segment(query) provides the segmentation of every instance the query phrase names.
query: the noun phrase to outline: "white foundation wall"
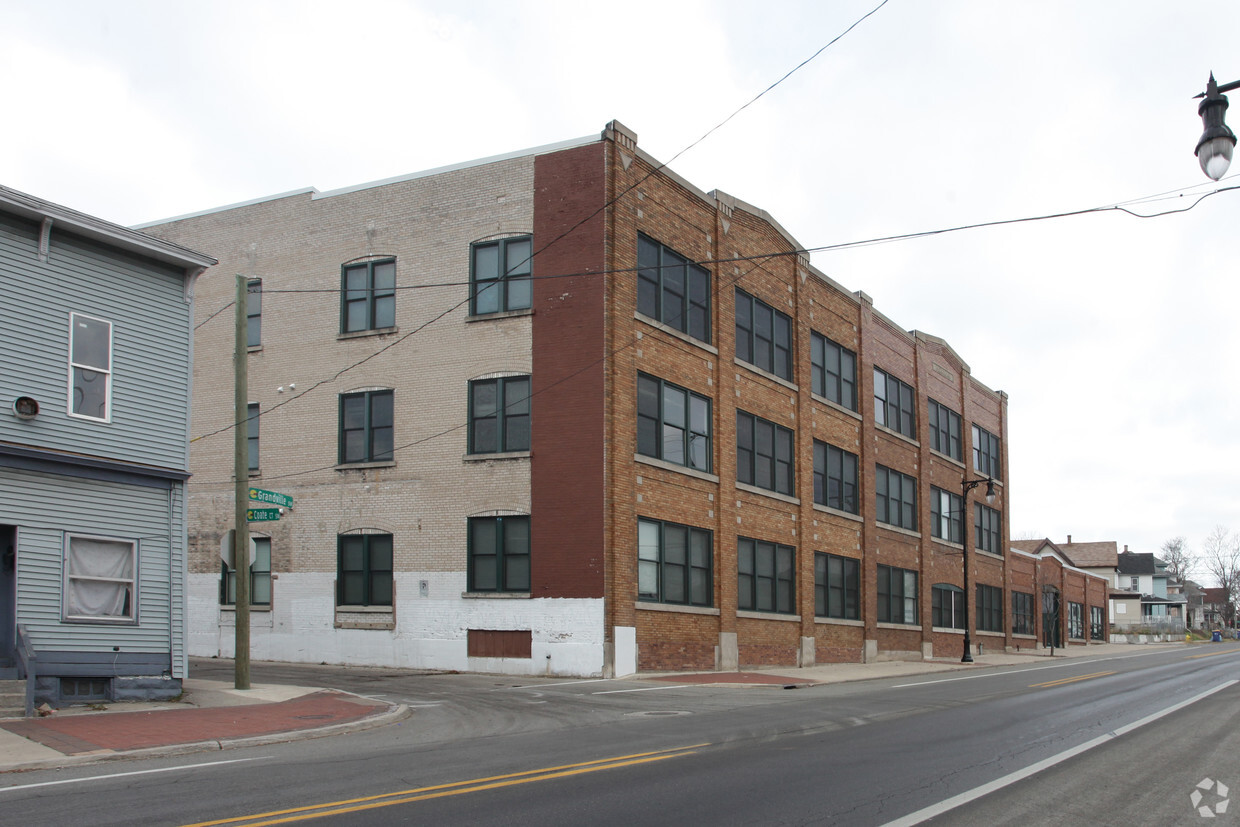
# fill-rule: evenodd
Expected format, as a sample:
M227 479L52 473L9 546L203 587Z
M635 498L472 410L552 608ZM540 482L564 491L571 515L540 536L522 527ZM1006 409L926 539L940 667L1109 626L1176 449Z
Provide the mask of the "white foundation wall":
M531 675L602 676L605 656L603 599L464 597L465 574L457 572L399 572L394 575L396 591L395 629L345 629L336 627L334 599L335 575L320 573L276 573L272 586L272 606L251 611L251 656L254 660L359 665ZM219 605L219 575L196 574L189 577L189 653L195 657L233 657L235 638L234 611ZM466 652L469 629L532 631L532 658L470 658Z

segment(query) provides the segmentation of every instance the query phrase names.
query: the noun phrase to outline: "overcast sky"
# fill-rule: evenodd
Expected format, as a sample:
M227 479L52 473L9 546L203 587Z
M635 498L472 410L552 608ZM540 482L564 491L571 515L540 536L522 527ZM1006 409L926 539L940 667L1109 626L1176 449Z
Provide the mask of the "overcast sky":
M5 123L0 132L0 183L127 226L310 186L327 190L589 135L615 118L636 131L643 149L666 162L873 9L881 0L545 2L305 2L0 0L0 75L5 78ZM1236 182L1208 182L1192 154L1202 128L1193 99L1213 69L1220 83L1240 79L1240 4L1230 0L959 0L891 0L850 33L671 165L702 190L720 189L768 211L805 247L815 248L901 234L1114 205L1165 193L1167 198L1131 205L1142 214L1186 209L1202 195ZM983 384L1009 393L1011 535L1115 542L1154 553L1170 536L1183 535L1195 552L1216 524L1240 531L1240 406L1237 260L1240 256L1240 196L1224 191L1186 212L1146 219L1105 212L813 254L814 264L850 290L864 290L897 324L946 338Z

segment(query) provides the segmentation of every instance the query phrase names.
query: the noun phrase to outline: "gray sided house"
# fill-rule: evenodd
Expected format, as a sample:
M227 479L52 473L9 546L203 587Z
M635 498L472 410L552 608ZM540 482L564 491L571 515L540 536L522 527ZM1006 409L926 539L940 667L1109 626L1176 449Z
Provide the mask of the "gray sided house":
M0 186L0 665L0 679L27 678L27 702L169 697L177 695L188 664L185 648L186 498L194 279L215 260L179 246Z

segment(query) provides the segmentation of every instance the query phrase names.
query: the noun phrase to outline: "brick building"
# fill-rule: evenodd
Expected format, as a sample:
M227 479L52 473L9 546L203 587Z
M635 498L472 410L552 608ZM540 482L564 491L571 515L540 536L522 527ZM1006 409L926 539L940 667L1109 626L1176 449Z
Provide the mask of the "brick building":
M231 519L232 326L226 311L238 272L250 279L251 484L293 495L296 508L278 522L257 524L253 653L259 658L541 674L622 675L636 671L959 656L967 600L974 638L986 648L1014 645L1007 533L1007 396L981 385L946 341L903 328L811 266L801 246L766 212L719 191L704 193L645 155L632 132L614 121L598 136L331 192L298 191L148 225L144 231L219 257L198 286L191 504L190 651L195 655L232 654L231 575L219 558L219 538ZM995 502L961 495L963 479L994 478ZM970 547L970 595L961 588L964 532Z

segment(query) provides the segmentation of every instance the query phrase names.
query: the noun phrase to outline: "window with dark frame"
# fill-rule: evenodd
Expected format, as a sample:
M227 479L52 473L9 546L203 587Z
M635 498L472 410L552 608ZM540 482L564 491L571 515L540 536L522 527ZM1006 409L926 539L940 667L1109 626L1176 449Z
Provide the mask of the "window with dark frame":
M1000 438L975 424L972 427L973 446L972 444L973 467L980 474L996 480L1001 479L1000 446Z
M878 600L877 607L878 621L898 624L915 625L920 623L918 612L918 572L880 564L877 567L877 588Z
M737 478L739 482L790 496L794 495L794 467L793 454L794 436L791 430L737 409Z
M375 390L340 395L340 437L339 464L390 461L394 458L393 413L393 390Z
M860 560L820 552L816 552L814 557L815 571L815 616L855 620L860 620Z
M1068 615L1068 636L1072 639L1082 639L1085 637L1083 604L1069 601L1068 606L1069 610Z
M527 235L471 244L471 315L480 315L532 308L532 237Z
M874 373L875 421L880 425L912 439L916 438L915 398L912 386L876 367Z
M376 533L372 534L345 534L338 537L337 606L393 606L393 535Z
M1001 524L1001 512L980 503L974 503L975 519L975 545L978 550L1001 555L1003 551Z
M978 583L976 587L976 612L975 623L978 631L1003 632L1003 595L1002 588Z
M250 583L249 604L256 606L270 606L272 593L271 580L271 539L264 537L251 537L254 546L253 557L250 563ZM236 568L221 560L222 572L220 601L221 605L236 605Z
M917 531L917 480L913 477L878 464L876 468L876 518L879 522L913 531Z
M529 451L531 446L530 395L530 376L514 376L470 381L469 386L469 453L476 454Z
M738 541L737 551L738 567L738 610L795 614L795 552L794 547L740 537Z
M1034 615L1034 597L1032 593L1012 592L1012 633L1019 635L1035 635L1036 631Z
M708 607L713 605L712 549L713 535L709 530L639 517L638 526L638 600L646 601Z
M933 585L931 594L932 600L932 627L956 629L965 629L964 608L964 591L955 585L941 583Z
M1104 615L1102 606L1090 606L1090 637L1092 640L1105 641L1106 635L1104 624Z
M957 460L962 460L962 448L961 441L962 435L960 415L940 402L930 399L928 404L930 441L933 450Z
M709 473L712 467L711 412L711 399L702 396L655 377L639 373L637 380L637 453Z
M512 516L476 517L469 519L468 554L468 590L472 592L504 592L529 593L531 588L530 516Z
M933 537L956 543L963 543L963 499L960 495L932 486L931 491L931 514L932 518L931 533Z
M811 380L813 393L851 410L857 411L856 382L856 357L854 352L818 333L811 331Z
M388 329L395 326L395 308L396 296L395 285L396 259L389 258L342 266L341 333L349 333Z
M247 408L247 420L246 425L248 460L248 471L253 472L260 470L259 439L260 417L260 403L248 403Z
M639 313L706 343L711 341L710 320L710 274L708 270L694 263L662 244L640 233L637 241L638 261L638 298L637 309Z
M247 346L252 348L261 346L262 279L252 279L247 282L246 308L247 312Z
M824 506L855 514L859 514L858 481L858 459L857 455L816 439L813 444L814 452L814 502Z
M792 381L792 318L737 287L735 297L736 358L786 380Z

